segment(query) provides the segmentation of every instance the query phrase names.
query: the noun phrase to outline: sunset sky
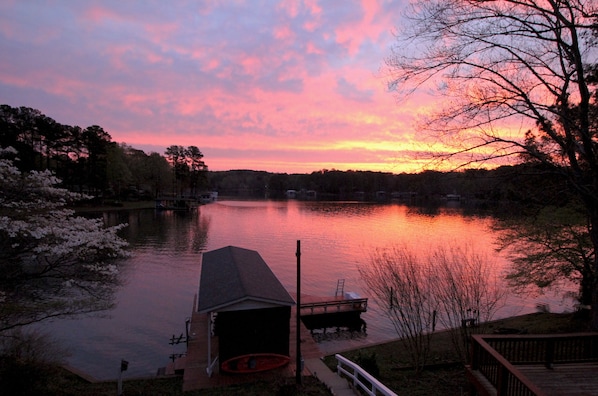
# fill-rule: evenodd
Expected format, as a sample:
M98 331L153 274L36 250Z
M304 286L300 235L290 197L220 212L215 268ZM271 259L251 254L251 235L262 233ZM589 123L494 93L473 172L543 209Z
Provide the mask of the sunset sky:
M124 142L147 153L154 151L163 154L168 145L198 146L210 170L244 169L307 173L323 169L419 172L425 163L417 154L428 146L415 132L414 120L432 104L433 98L418 93L400 105L388 90L381 70L395 40L393 34L400 25L406 1L363 0L289 1L258 0L204 1L72 1L0 0L0 103L35 108L60 123L81 126L100 125L118 142Z

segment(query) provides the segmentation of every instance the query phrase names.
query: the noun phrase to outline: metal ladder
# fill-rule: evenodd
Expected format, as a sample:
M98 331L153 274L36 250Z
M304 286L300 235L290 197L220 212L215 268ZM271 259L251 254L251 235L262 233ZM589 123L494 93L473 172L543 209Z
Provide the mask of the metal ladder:
M337 281L337 285L335 293L335 297L338 297L340 294L341 298L344 294L344 287L345 279L338 279Z

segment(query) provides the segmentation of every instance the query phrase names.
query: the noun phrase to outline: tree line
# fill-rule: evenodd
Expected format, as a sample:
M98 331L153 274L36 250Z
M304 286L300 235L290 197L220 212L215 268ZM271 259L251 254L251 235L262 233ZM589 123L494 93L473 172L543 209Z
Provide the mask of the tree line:
M424 171L416 174L325 169L306 174L292 174L245 170L209 171L199 147L193 146L170 145L163 154L152 152L148 154L125 143L113 142L109 133L96 124L85 128L62 124L45 115L38 109L0 105L0 147L12 147L17 150L20 160L17 164L21 171L50 170L61 180L64 187L72 191L88 193L100 199L115 199L124 200L153 199L160 196L189 194L195 196L206 190L215 190L224 196L283 199L288 190L314 191L316 199L349 200L385 200L391 198L391 194L419 202L431 202L449 194L456 194L470 201L490 203L494 205L498 202L525 202L554 196L538 190L538 178L545 185L547 176L537 166L529 165L507 166L492 170L472 169L456 172Z
M306 197L305 192L314 191L312 198L323 200L344 200L385 201L396 200L416 204L437 204L451 194L459 197L465 205L470 204L480 207L511 209L517 206L518 212L526 207L549 204L562 204L571 199L564 189L563 180L539 166L532 164L520 164L511 166L504 166L494 169L470 169L461 171L445 172L428 170L417 173L392 173L368 171L359 171L321 170L306 174L273 173L247 170L213 171L208 172L209 183L221 196L284 199L288 190L296 190L299 197Z
M13 107L5 104L0 106L0 147L12 147L17 150L19 159L16 164L21 171L42 170L50 170L62 181L62 185L71 191L87 193L99 198L132 199L146 198L151 199L158 196L169 194L196 193L205 188L207 180L205 176L207 168L200 150L195 146L186 147L175 145L168 147L163 155L155 152L147 154L143 151L122 143L113 142L111 136L101 126L95 125L84 128L62 124L45 115L39 110L27 107Z

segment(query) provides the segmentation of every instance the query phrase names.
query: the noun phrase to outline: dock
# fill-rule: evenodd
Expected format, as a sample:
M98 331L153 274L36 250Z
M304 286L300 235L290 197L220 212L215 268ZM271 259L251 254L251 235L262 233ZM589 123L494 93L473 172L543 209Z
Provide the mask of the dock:
M289 336L290 340L289 348L290 356L290 363L285 367L267 372L253 374L248 376L220 374L217 366L212 376L208 376L206 369L208 365L206 346L208 339L207 329L208 323L207 314L200 314L194 309L191 319L187 354L184 358L183 391L226 386L247 382L253 382L261 380L274 380L281 377L294 377L296 372L296 326L294 322L296 317L296 309L292 308L290 332ZM322 355L316 343L311 336L309 330L302 324L300 331L301 349L301 354L304 360L311 359L320 359ZM218 337L211 337L213 355L218 355ZM304 368L302 375L306 376L313 374Z
M333 327L362 328L360 314L367 309L367 299L360 299L353 293L343 293L344 280L338 280L335 296L345 297L324 298L300 295L292 296L275 275L257 251L236 246L226 246L202 254L199 292L194 299L191 319L187 324L187 354L165 368L165 374L183 374L183 391L227 386L260 381L272 382L282 378L316 376L316 370L326 377L325 384L336 388L341 386L328 368L323 372L322 354L312 336L312 330ZM254 354L264 354L289 360L283 365L257 367L258 362L255 358L242 366L226 367L232 373L220 372L220 368L240 357L250 357Z
M368 298L323 297L319 297L307 295L301 295L301 317L324 314L343 312L366 312L367 308Z
M158 210L170 211L171 210L175 211L179 211L195 209L199 206L199 200L194 198L181 198L163 197L155 199L155 209Z
M197 312L195 301L190 322L187 355L177 359L166 368L166 374L183 373L183 391L219 387L262 380L271 381L281 377L294 377L296 372L296 321L297 305L291 308L289 343L290 362L287 366L266 372L253 374L248 376L220 374L217 366L210 377L206 370L208 363L207 349L208 335L208 314L201 314ZM314 375L324 380L325 370L329 370L321 361L323 355L312 336L311 331L303 322L306 318L322 317L327 315L346 314L354 315L363 312L367 309L367 299L347 299L340 297L334 297L330 298L301 295L301 308L302 322L300 326L301 355L305 363L302 373L303 377ZM218 336L211 336L212 359L218 355ZM335 380L336 375L327 375L330 379Z
M302 294L300 311L303 324L311 331L316 329L339 328L344 327L351 331L360 331L365 330L366 325L361 316L362 313L367 311L368 299L356 296L334 297L327 297L303 296Z

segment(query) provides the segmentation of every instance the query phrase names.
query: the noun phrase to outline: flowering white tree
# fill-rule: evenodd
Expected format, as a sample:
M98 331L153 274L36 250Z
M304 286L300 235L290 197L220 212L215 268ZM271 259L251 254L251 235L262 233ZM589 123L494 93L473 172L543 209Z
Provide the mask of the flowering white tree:
M66 208L67 204L87 197L58 187L60 180L49 171L21 173L10 157L15 157L16 152L13 148L0 149L0 331L10 329L57 316L69 316L111 308L113 291L118 283L118 259L125 256L127 243L116 234L124 225L106 228L101 219L90 219L76 216L74 211Z

